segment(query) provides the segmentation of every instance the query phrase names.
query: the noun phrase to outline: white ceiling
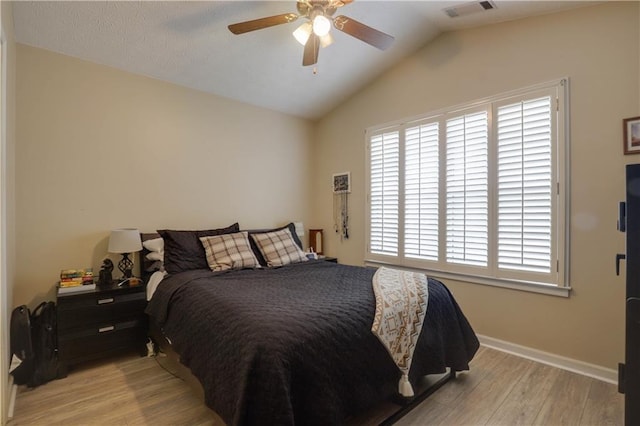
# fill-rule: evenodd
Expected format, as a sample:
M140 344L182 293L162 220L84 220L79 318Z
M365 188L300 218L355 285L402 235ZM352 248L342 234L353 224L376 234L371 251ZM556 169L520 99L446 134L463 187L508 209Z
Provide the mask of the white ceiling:
M395 37L395 43L387 51L381 51L336 30L332 31L335 41L331 46L321 49L315 75L312 67L302 67L303 48L291 35L301 21L234 36L226 27L232 23L296 11L295 0L283 1L240 1L158 2L154 1L102 2L19 1L13 4L15 35L18 42L166 81L255 105L310 119L318 119L373 80L385 70L423 46L441 32L504 21L581 6L590 2L574 1L495 1L496 9L462 17L449 18L442 9L468 1L381 1L359 0L340 8L336 15L343 14Z

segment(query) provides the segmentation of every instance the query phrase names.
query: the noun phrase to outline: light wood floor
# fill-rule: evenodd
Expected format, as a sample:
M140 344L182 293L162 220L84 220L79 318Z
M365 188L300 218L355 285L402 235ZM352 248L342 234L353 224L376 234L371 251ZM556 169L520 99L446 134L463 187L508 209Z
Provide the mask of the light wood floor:
M471 369L445 385L396 424L400 426L427 425L623 425L623 396L617 393L616 386L487 348L481 348L471 364ZM129 356L109 362L90 365L72 371L67 378L50 382L35 389L20 388L16 402L14 417L7 425L25 425L223 425L220 419L202 403L189 386L160 367L155 359ZM352 421L350 425L376 424L388 416L393 407L390 403Z

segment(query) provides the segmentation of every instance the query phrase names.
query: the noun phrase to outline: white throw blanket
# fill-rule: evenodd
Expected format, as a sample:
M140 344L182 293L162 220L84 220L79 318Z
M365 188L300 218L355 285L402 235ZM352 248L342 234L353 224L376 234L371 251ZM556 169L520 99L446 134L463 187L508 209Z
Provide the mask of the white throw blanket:
M428 282L426 274L397 270L381 267L376 272L373 278L373 287L376 299L376 310L372 330L386 348L396 364L402 373L399 385L399 393L406 397L415 396L408 377L414 350L423 325L428 303Z

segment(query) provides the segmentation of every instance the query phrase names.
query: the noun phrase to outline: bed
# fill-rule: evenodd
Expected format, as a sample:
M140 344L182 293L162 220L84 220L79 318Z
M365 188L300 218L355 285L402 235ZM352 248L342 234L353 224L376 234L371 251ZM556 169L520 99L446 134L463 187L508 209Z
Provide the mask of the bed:
M202 386L206 403L229 425L313 425L344 424L346 419L388 398L397 396L400 373L387 351L371 331L376 305L372 284L375 268L344 265L318 260L300 261L274 267L264 258L258 260L265 265L261 268L216 270L209 268L175 269L155 285L146 312ZM428 278L429 299L425 319L414 353L409 378L414 383L427 374L466 370L479 345L476 336L448 289L441 282Z

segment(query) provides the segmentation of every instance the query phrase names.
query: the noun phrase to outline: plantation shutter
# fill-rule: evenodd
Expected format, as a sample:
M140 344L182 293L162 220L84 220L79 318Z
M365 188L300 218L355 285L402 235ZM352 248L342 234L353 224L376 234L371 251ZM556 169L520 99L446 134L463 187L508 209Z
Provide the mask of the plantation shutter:
M551 97L543 97L502 106L497 109L498 171L498 267L502 269L522 270L547 273L551 272L552 198L552 142Z
M567 239L569 227L567 219L569 156L567 133L568 125L568 79L563 79L533 86L482 100L437 111L420 116L366 129L368 198L365 236L366 244L365 262L423 270L446 278L565 296L569 293Z
M404 193L405 197L404 220L404 253L406 257L438 261L439 191L439 126L437 122L410 127L405 130L405 148Z
M372 136L370 140L370 234L369 238L370 252L375 254L398 255L399 197L399 131L390 131Z
M488 111L481 111L447 119L446 124L446 254L448 262L477 266L486 266L488 253Z

